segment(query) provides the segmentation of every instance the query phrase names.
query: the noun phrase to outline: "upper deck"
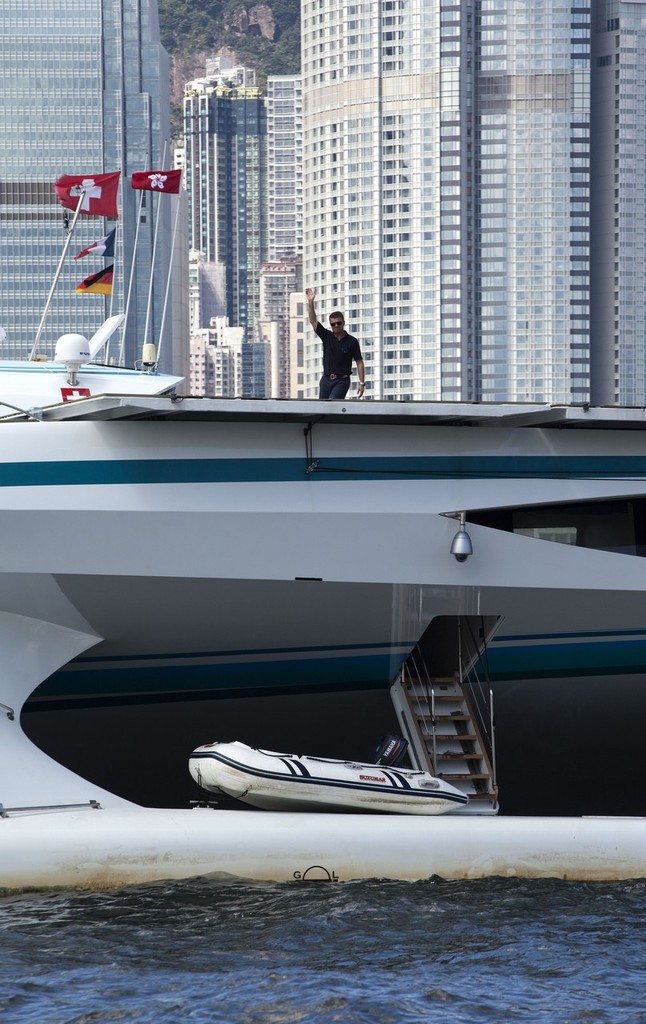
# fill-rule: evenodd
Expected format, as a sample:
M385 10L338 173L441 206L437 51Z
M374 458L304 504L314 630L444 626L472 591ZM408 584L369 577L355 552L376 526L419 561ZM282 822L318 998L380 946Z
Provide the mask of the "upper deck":
M539 404L514 404L360 401L322 402L318 400L202 398L198 397L123 395L98 396L46 407L37 411L37 418L47 421L72 420L163 420L249 422L276 422L312 424L354 423L363 425L450 426L509 428L553 428L579 430L646 430L646 409L639 407L604 407ZM7 420L31 419L35 415L16 412L1 418Z

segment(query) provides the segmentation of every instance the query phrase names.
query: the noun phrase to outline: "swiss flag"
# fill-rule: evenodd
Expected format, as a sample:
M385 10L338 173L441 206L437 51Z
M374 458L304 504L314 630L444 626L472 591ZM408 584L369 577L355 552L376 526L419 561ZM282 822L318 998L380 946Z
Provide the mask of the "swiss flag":
M80 212L89 215L102 216L118 219L117 202L117 195L120 177L120 171L103 174L87 175L61 175L54 184L54 189L61 205L67 209L76 210L79 202L79 197L82 196Z
M138 190L146 190L169 193L178 194L180 189L181 173L181 169L177 170L133 172L131 180L132 188Z

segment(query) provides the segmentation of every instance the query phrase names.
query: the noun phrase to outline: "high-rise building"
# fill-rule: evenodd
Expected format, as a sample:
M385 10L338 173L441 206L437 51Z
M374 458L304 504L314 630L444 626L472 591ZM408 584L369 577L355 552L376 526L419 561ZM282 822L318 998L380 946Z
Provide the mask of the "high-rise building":
M367 368L367 397L399 399L475 397L476 382L469 374L468 354L475 348L475 245L473 67L466 68L467 32L472 59L475 54L474 3L419 0L383 0L352 4L331 0L323 8L316 2L305 2L302 17L302 59L304 128L304 284L316 289L316 310L323 323L332 309L344 311L348 331L359 338ZM321 368L320 343L311 330L306 329L305 362L306 393L314 395Z
M190 348L190 393L199 397L262 398L268 396L270 377L271 345L263 340L245 342L243 328L229 325L228 318L222 316L212 318L209 328L200 328L191 335Z
M242 328L229 326L227 318L223 316L213 317L208 328L202 328L194 332L191 337L190 356L190 394L202 397L243 397L242 372L242 360L243 332Z
M646 4L629 0L598 0L592 22L592 120L591 245L593 254L591 280L591 399L595 404L646 405L646 199L646 105L644 99L646 80Z
M550 0L542 5L508 3L501 14L494 0L483 0L474 29L478 41L474 64L475 134L473 142L475 218L472 246L474 260L476 348L480 356L481 384L478 397L494 401L584 402L589 399L590 299L590 0Z
M292 396L290 358L290 295L297 290L302 291L303 190L302 171L302 84L300 76L270 76L267 81L267 145L268 261L261 267L260 286L260 315L261 331L271 350L271 396L284 398Z
M191 335L210 324L215 317L224 317L226 313L226 290L225 269L223 264L209 261L205 259L202 253L192 250L189 254L189 288L190 310L190 331Z
M244 328L246 340L250 342L257 338L260 303L260 266L267 257L266 146L266 109L263 95L255 83L255 72L249 69L231 66L231 62L221 57L207 61L206 77L186 83L184 97L185 181L190 203L189 231L190 246L210 262L223 265L226 282L226 315L232 325Z
M129 366L140 356L143 341L159 343L164 353L163 368L170 368L172 357L171 333L176 322L164 309L172 244L172 198L157 209L158 197L132 192L130 173L170 165L171 154L164 149L169 132L169 70L167 56L160 44L156 0L86 0L81 9L69 0L24 0L18 7L9 0L0 0L0 305L0 323L8 334L4 355L29 356L65 241L64 217L53 191L53 183L62 173L89 174L121 170L113 297L77 296L74 286L104 265L103 259L66 260L43 332L40 352L51 353L57 336L73 329L90 336L110 312L123 312L129 295L124 361ZM115 222L80 216L69 256L102 237ZM140 196L142 202L135 265L131 275ZM167 338L159 339L163 323Z
M285 398L291 397L290 342L290 296L298 290L302 292L301 261L293 258L262 264L260 275L260 328L263 339L270 344L272 354L271 365L271 396Z
M290 397L294 399L305 399L304 344L306 321L304 316L306 307L302 291L300 294L294 293L290 296L289 319L290 356L289 362L291 383L290 388ZM307 329L309 332L310 326L307 322Z
M367 364L368 395L377 398L507 401L587 402L592 394L603 400L642 404L646 399L646 290L638 284L646 275L646 118L641 101L646 73L646 29L642 27L644 3L607 0L549 0L531 5L513 0L382 0L350 5L339 0L306 0L303 6L304 201L304 283L317 289L316 309L322 321L334 308L344 311L349 332L359 337ZM320 368L319 342L307 327L303 369L307 394L315 394Z
M269 76L267 80L267 168L268 232L268 260L273 262L288 258L294 259L302 254L303 185L302 174L302 81L300 76Z

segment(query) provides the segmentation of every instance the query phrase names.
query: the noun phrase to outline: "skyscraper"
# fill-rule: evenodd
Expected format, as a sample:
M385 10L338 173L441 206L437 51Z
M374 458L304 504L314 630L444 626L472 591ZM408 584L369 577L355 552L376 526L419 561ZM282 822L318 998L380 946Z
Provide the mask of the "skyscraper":
M547 0L529 5L518 0L384 0L353 4L333 0L303 3L304 176L304 283L316 288L319 317L336 308L344 310L349 331L359 337L368 367L369 397L491 401L587 402L592 394L602 401L646 401L646 290L637 283L646 276L646 191L642 172L646 157L646 131L643 98L646 75L646 30L642 28L644 4L614 0ZM321 366L318 340L307 332L304 369L308 392L313 395Z
M303 182L302 177L302 82L300 76L269 76L267 82L267 135L268 259L273 262L288 258L293 259L302 255Z
M476 384L469 358L475 344L474 172L475 168L473 68L467 68L467 46L474 52L474 5L418 0L387 0L349 5L333 0L322 15L317 3L306 3L303 10L304 174L304 284L317 290L316 309L322 321L332 309L344 310L348 331L359 338L367 364L368 397L450 399L475 395ZM305 371L311 394L320 371L319 343L311 332L306 334Z
M474 345L474 286L468 272L466 237L473 247L474 211L467 203L467 185L473 173L473 138L472 82L467 79L463 48L464 5L429 4L423 0L387 0L347 5L333 0L322 13L318 3L304 3L302 25L304 133L304 284L317 290L316 308L321 321L335 308L344 311L348 331L359 338L367 368L369 398L456 398L474 387L465 380L466 352ZM312 332L306 332L305 361L306 390L313 395L320 370L320 345Z
M19 5L0 0L0 305L0 323L7 331L6 355L27 357L31 348L65 240L62 212L51 185L60 174L89 174L120 170L122 182L116 238L113 299L75 294L75 284L104 264L98 258L66 262L44 329L40 352L51 352L57 336L72 329L90 336L110 311L123 312L130 292L124 361L129 366L140 356L143 341L159 343L171 245L171 205L164 204L157 224L151 194L144 194L134 273L130 281L139 199L129 186L130 173L170 163L171 155L164 145L168 135L169 77L167 57L159 42L156 0L88 0L80 7L69 0L25 0ZM101 237L115 223L92 217L80 217L69 256ZM155 230L157 234L152 292L149 288ZM169 340L164 346L165 357L172 355ZM164 321L170 333L171 316Z
M260 325L262 336L270 346L272 354L271 365L271 396L285 398L294 397L291 393L290 341L290 300L293 293L302 290L301 269L300 260L284 258L281 261L263 263L260 274L261 299L260 304Z
M483 0L477 25L475 71L474 199L476 203L473 245L476 291L476 351L480 349L481 398L494 401L585 402L589 397L590 293L590 0L549 0L542 4L510 3L501 7L496 0Z
M271 395L287 399L291 394L290 339L290 295L297 290L302 291L303 188L302 175L302 85L300 76L270 76L267 81L267 205L268 262L262 265L260 277L260 314L261 330L271 349Z
M629 0L598 0L592 24L592 121L591 242L593 256L591 282L591 335L592 401L598 404L646 405L646 126L646 4Z
M224 269L226 281L226 314L231 325L244 328L247 343L257 339L260 295L260 268L267 255L266 150L266 112L264 98L255 83L255 73L249 69L233 66L222 57L207 61L206 77L186 83L184 96L185 178L190 203L189 238L191 249L201 253L207 261L220 264Z

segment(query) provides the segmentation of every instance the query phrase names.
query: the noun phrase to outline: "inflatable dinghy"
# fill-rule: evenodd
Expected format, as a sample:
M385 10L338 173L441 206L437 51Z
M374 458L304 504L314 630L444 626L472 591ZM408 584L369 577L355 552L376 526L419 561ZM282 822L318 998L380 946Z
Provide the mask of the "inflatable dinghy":
M319 810L428 815L441 814L464 807L468 802L467 795L443 780L428 773L381 764L371 764L283 753L253 748L239 741L229 742L216 742L198 747L189 756L189 770L197 783L208 792L220 792L258 808L276 810Z

